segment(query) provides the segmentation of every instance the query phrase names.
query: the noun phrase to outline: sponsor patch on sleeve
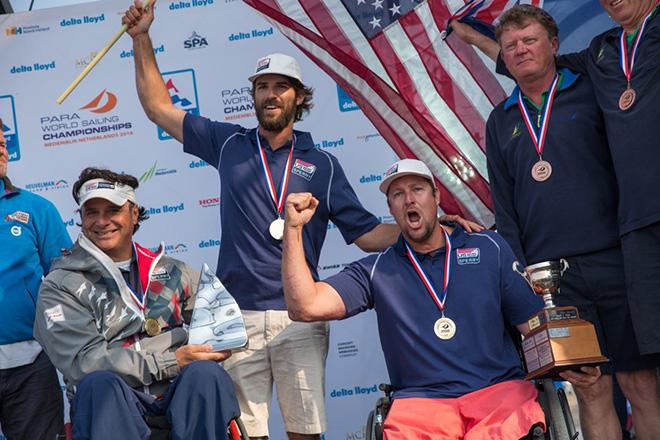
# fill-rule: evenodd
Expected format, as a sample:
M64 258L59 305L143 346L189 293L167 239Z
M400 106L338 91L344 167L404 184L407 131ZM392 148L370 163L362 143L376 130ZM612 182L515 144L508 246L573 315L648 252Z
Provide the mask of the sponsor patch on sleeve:
M44 315L46 322L47 329L51 329L56 322L61 322L65 321L62 305L60 304L55 306L44 311Z
M26 224L30 223L29 222L30 214L26 212L20 211L15 211L14 213L10 214L8 214L5 218L6 221L17 221Z
M462 248L456 250L457 256L457 262L459 265L476 264L480 264L480 248Z
M296 159L291 171L292 173L301 177L311 182L311 180L316 170L316 165L306 162L300 159Z

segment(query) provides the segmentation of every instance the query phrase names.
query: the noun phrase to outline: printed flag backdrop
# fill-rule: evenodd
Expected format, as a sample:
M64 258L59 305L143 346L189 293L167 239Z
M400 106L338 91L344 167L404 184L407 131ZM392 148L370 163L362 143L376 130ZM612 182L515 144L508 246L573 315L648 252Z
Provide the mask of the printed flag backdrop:
M256 124L247 78L259 56L274 52L289 53L300 60L306 84L315 88L313 111L298 127L312 132L317 147L336 155L364 205L385 222L393 222L378 185L386 168L400 156L417 157L429 163L442 187L443 209L493 223L483 151L484 120L513 84L491 73L493 64L452 36L442 39L447 20L455 14L490 22L513 1L402 0L245 0L251 7L237 0L160 0L152 33L155 54L173 102L186 111L250 127ZM94 164L139 176L138 199L151 216L135 237L143 245L154 248L162 241L168 253L199 268L204 261L214 266L221 238L217 173L207 163L182 152L181 146L144 117L135 91L131 40L125 35L61 106L54 101L117 30L129 1L111 0L74 6L0 16L0 111L10 155L9 174L15 184L55 202L73 239L79 234L78 217L70 190L81 169ZM329 425L326 439L363 439L366 416L377 398L377 384L387 380L373 313L332 324L326 391ZM542 3L560 22L563 52L582 48L596 32L612 26L595 0L546 0ZM318 272L325 278L363 254L354 246L346 246L334 225L330 225ZM286 439L276 404L272 405L271 439Z

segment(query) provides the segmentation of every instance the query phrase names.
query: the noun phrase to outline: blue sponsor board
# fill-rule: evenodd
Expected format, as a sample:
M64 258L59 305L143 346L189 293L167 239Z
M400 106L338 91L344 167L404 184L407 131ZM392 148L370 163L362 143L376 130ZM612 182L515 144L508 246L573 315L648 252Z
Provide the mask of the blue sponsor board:
M196 115L200 115L198 96L194 69L184 69L182 70L167 72L163 72L162 76L171 99L174 106L189 113ZM173 138L158 126L158 136L159 140L168 140Z
M339 109L342 112L346 112L350 111L359 110L357 103L337 84L337 90Z
M0 118L3 122L3 127L2 127L7 144L7 148L9 157L9 161L17 161L21 159L20 149L18 128L13 96L9 95L0 96Z

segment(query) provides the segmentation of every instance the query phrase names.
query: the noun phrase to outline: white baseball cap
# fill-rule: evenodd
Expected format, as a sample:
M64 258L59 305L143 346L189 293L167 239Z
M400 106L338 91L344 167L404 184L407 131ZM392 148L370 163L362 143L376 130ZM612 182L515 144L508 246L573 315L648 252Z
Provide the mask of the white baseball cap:
M78 202L79 206L83 206L86 201L95 198L102 198L107 200L118 206L123 206L128 200L137 204L133 187L117 182L113 182L100 178L87 181L83 184L78 193Z
M384 178L379 187L381 192L387 195L389 187L393 181L401 177L409 175L415 175L423 177L429 180L435 188L435 182L431 172L424 162L414 159L403 159L396 162L385 172Z
M273 53L259 59L257 61L254 74L248 77L249 81L252 82L259 76L267 74L277 74L286 76L297 80L302 84L303 82L299 63L291 56L279 53Z

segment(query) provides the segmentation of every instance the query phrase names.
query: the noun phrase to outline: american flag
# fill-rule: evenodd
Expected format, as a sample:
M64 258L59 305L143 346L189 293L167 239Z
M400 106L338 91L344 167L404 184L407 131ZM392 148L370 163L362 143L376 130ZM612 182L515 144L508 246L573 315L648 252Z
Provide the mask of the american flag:
M516 1L511 0L243 0L265 16L288 38L325 71L352 97L399 157L417 158L425 162L433 172L441 194L441 208L447 213L457 213L491 227L494 222L493 207L489 191L485 152L485 122L494 106L504 99L512 85L494 74L494 65L482 55L453 35L445 37L448 20L471 18L490 25L506 9L516 3L530 3L541 7L543 0Z

